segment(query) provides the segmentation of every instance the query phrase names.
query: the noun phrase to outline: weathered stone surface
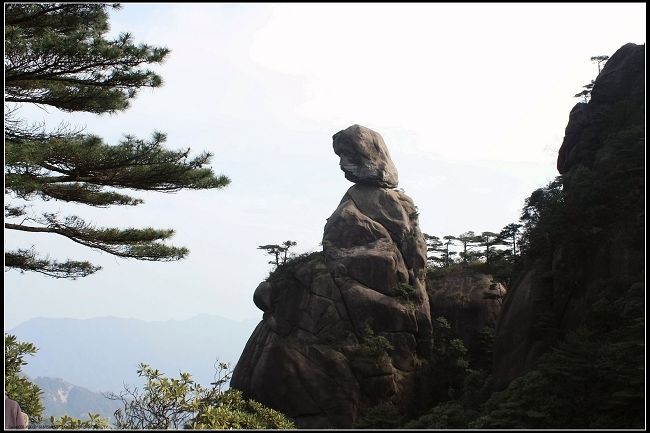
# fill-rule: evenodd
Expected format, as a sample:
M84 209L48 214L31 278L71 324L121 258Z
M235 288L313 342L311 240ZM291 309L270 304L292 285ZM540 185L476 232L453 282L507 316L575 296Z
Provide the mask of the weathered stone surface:
M345 276L373 290L389 296L397 296L399 283L409 283L409 277L408 271L398 248L386 238L365 246L330 251L330 255L337 263L335 277Z
M360 211L352 200L347 199L343 201L328 220L325 226L323 240L324 246L332 246L338 248L347 248L366 245L383 238L390 238L388 231L382 225L365 215Z
M426 245L418 226L416 209L411 199L403 193L383 188L397 185L397 175L380 135L361 127L355 126L335 135L335 148L342 157L342 166L358 184L350 188L328 220L323 234L323 251L280 267L255 290L254 303L265 312L263 320L251 337L234 371L231 386L242 390L247 395L294 418L298 426L304 428L350 428L366 408L388 401L397 404L407 412L425 409L430 392L417 399L412 396L427 382L419 373L431 355L431 319L424 279ZM393 348L377 351L371 343L380 337L388 340Z
M489 288L492 282L492 276L474 272L468 269L461 269L427 281L427 292L429 296L432 319L441 316L446 318L454 331L463 341L468 350L471 360L477 363L476 355L485 352L482 339L481 332L485 327L494 329L502 305L495 300L486 299L482 296ZM491 368L488 364L482 368Z
M346 194L353 202L360 212L385 227L394 241L398 243L402 242L406 235L411 230L409 214L399 198L403 193L398 191L358 184L351 187Z
M340 167L345 173L345 178L353 182L389 188L395 188L398 184L398 173L391 159L382 137L376 132L359 125L353 125L348 128L337 133L333 137L333 145L335 153L340 156Z
M414 310L399 298L387 296L352 280L341 283L341 292L357 335L363 336L366 324L370 325L376 333L387 332L404 332L417 333L418 328Z
M525 273L520 281L516 282L516 290L511 290L504 307L508 313L499 322L499 335L495 340L494 351L499 354L495 357L494 367L497 377L497 387L502 388L515 378L520 375L530 367L530 360L528 356L533 342L528 336L533 325L536 314L536 306L534 296L533 283L535 270L534 268Z

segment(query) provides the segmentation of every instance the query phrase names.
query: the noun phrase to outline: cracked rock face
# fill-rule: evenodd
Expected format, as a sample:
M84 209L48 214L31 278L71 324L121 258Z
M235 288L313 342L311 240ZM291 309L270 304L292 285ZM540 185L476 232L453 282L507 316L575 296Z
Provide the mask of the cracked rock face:
M254 302L264 313L263 319L250 338L234 371L231 386L243 391L247 396L287 414L302 428L351 428L366 409L382 403L394 403L407 413L426 408L427 369L432 346L429 302L424 284L426 245L417 223L417 212L412 200L405 193L364 182L351 186L324 227L323 250L281 266L255 290ZM342 137L352 131L370 131L374 142L383 145L385 159L376 155L376 166L391 166L396 186L397 175L379 134L356 125L334 135L335 151Z

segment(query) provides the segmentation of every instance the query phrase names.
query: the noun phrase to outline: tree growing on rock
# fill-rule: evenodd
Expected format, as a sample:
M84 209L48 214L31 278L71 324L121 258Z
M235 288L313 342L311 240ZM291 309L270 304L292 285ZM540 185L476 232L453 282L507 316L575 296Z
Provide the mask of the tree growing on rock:
M598 67L598 73L600 73L602 69L601 66L601 64L605 63L609 58L609 56L605 55L600 55L598 56L592 56L590 59L591 61L596 63Z
M445 267L449 267L448 266L453 263L453 256L457 253L449 250L449 246L453 244L453 243L456 239L457 238L451 235L447 235L442 238L447 242L444 243L445 247Z
M297 243L291 240L287 240L281 244L273 244L258 246L258 249L265 250L269 255L273 256L274 260L267 262L277 267L286 263L293 256L288 254L289 249L297 245Z
M464 264L466 264L475 260L478 258L477 253L470 250L478 245L481 241L481 237L477 235L472 231L468 231L454 238L462 243L463 251L459 254Z
M510 245L512 248L512 256L515 257L518 251L517 247L518 245L518 240L520 229L523 226L520 224L512 223L505 226L498 235L499 239L503 241L506 245Z
M167 48L134 43L130 34L124 33L112 40L105 38L109 29L108 11L120 5L55 3L5 4L5 192L10 198L5 203L5 229L23 232L55 234L87 247L120 257L151 261L177 261L188 254L188 248L171 246L163 243L175 233L172 229L98 227L75 215L63 216L34 209L33 202L54 200L97 207L142 205L143 200L121 192L127 190L173 192L185 189L212 189L225 187L230 181L226 176L216 175L208 165L212 155L206 152L190 158L190 149L172 150L164 148L166 134L155 132L150 139L141 139L128 135L116 145L110 145L98 137L60 125L54 129L29 122L17 116L22 106L54 107L65 112L113 113L125 110L140 88L155 88L162 84L161 76L142 66L162 63L170 52ZM101 268L87 261L72 260L60 261L41 255L33 247L5 252L5 268L37 272L56 278L73 278L89 276Z
M486 231L481 233L479 237L481 243L479 244L481 247L485 247L484 253L482 254L487 264L490 264L494 258L497 252L495 247L501 245L507 245L507 243L501 238L499 234L490 231Z
M574 95L574 97L579 98L583 98L583 103L588 103L590 99L591 95L591 88L593 87L593 83L583 86L584 90Z
M444 266L446 262L446 249L442 247L444 244L439 237L430 235L423 233L427 246L427 260L435 266Z
M574 97L583 98L583 102L586 103L590 101L591 94L595 81L591 79L591 82L584 86L582 91L574 95ZM606 55L601 55L599 56L592 56L590 61L597 63L598 69L598 74L602 71L601 64L605 63L610 57Z

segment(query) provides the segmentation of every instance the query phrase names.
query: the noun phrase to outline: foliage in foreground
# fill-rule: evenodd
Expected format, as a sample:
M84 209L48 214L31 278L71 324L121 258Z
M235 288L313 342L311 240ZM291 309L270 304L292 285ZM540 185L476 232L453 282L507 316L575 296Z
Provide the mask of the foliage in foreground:
M50 417L50 422L51 428L58 430L104 430L110 428L109 418L102 418L99 414L88 413L88 420L83 420L65 415L59 418L53 417L55 416Z
M212 388L206 388L194 381L189 373L181 372L179 378L169 378L159 371L145 364L141 364L137 374L147 380L142 392L127 387L120 395L113 394L110 398L121 401L124 407L115 412L117 429L179 429L183 428L206 429L256 429L260 428L283 429L290 429L295 427L292 421L282 414L255 401L245 399L239 390L231 389L223 391L223 387L228 381L231 375L228 363L217 363L217 373Z
M5 394L10 398L16 401L20 406L21 410L29 416L30 424L41 422L44 408L41 398L42 392L38 386L27 379L22 372L22 367L28 363L24 357L28 355L32 356L39 350L31 343L18 341L15 335L5 334L4 342L5 344Z
M169 261L183 259L188 253L187 248L164 244L175 232L168 229L99 227L75 215L63 216L38 210L43 201L53 200L102 208L110 206L134 206L142 204L143 200L124 193L131 190L169 192L187 189L211 189L225 187L230 182L226 176L216 175L208 165L212 155L204 152L193 158L189 157L190 149L170 150L165 148L166 135L155 131L149 141L127 135L116 145L107 144L101 138L64 125L46 128L46 124L33 124L18 115L22 106L52 107L66 112L113 113L125 110L141 88L161 86L162 78L145 65L162 63L170 51L166 48L134 43L131 35L123 33L113 39L107 39L109 10L120 7L115 4L32 3L6 3L5 8L5 130L5 192L9 200L5 201L5 229L31 233L54 234L90 248L124 258L152 261ZM33 247L5 251L5 269L41 273L54 278L78 278L93 274L102 268L84 260L58 260L42 255Z

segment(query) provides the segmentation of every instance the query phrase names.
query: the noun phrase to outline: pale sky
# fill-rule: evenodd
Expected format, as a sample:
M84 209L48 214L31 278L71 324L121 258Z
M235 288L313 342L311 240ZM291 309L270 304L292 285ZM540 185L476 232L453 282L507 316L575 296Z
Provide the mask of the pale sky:
M269 273L268 259L255 247L290 239L298 242L297 252L319 250L324 224L351 183L345 179L332 148L331 135L357 122L382 134L399 172L400 185L419 207L421 231L440 236L468 231L497 231L518 218L526 196L556 176L555 163L575 94L598 73L590 56L611 55L626 42L645 43L646 3L628 4L222 4L126 4L111 16L112 33L131 31L136 41L169 47L172 51L164 65L155 68L165 80L163 88L142 90L129 110L113 115L70 114L24 107L20 114L54 127L62 119L114 143L126 132L146 139L155 129L168 133L168 148L191 147L195 155L206 149L214 153L213 169L230 177L233 183L223 190L185 191L174 194L132 193L146 200L141 206L98 209L52 202L34 207L79 215L102 226L175 228L172 244L190 248L189 258L167 264L120 259L88 249L52 235L5 232L5 249L33 246L57 259L87 259L104 267L99 273L75 281L59 280L32 273L5 272L5 330L33 317L129 317L147 320L185 319L200 314L214 314L234 319L262 317L251 300L255 288Z

